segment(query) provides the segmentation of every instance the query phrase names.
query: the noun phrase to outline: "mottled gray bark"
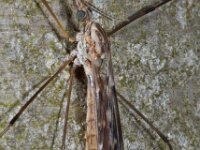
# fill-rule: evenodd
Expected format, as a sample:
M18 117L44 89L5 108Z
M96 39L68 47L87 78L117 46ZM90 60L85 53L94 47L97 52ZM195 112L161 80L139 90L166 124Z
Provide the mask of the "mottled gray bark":
M114 34L110 39L112 47L113 63L117 90L128 99L142 112L164 133L169 136L175 149L188 150L194 150L200 147L199 140L200 126L200 103L199 99L200 93L199 87L200 85L199 79L200 67L199 61L200 31L200 3L196 0L175 0L129 25L120 31ZM66 51L63 47L63 42L59 41L41 12L32 0L18 0L14 1L2 0L0 2L0 76L0 130L2 130L10 119L35 91L31 88L45 77L51 74L59 67L66 55ZM63 95L67 89L67 85L66 81L69 75L67 70L58 77L58 79L52 82L29 108L25 112L14 126L4 137L0 139L0 149L12 150L15 149L50 149L56 124L56 121ZM124 138L125 149L135 150L142 149L168 149L162 141L141 119L127 111L122 107L120 107ZM66 144L68 149L83 149L84 141L84 113L81 112L84 110L84 93L80 90L85 88L77 85L81 83L76 80L77 92L74 91L72 98L73 104L70 108L71 112L69 120L68 136ZM123 1L113 1L98 0L93 1L94 5L113 17L113 21L110 21L103 17L95 13L94 14L100 24L107 30L120 21L141 8L157 0L151 0L133 1L129 0ZM62 109L59 121L57 135L55 140L54 149L58 149L61 145L61 141L64 113L64 109ZM51 1L51 5L58 15L64 24L67 21L61 16L59 1ZM65 108L66 102L65 101L62 107Z

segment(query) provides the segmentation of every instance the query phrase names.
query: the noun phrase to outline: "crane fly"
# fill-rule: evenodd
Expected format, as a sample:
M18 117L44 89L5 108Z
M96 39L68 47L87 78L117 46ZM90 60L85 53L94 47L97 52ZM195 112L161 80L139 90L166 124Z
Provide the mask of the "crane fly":
M10 120L9 125L0 133L1 137L6 136L6 132L12 127L26 109L52 80L69 65L70 67L69 89L68 98L68 103L66 107L64 126L61 149L65 149L66 142L67 127L69 104L71 94L73 78L75 73L75 63L83 66L87 79L87 107L86 128L86 132L85 136L86 142L85 146L87 150L103 149L124 150L124 145L119 114L117 95L122 104L127 106L134 111L155 131L168 146L170 150L173 149L170 142L166 136L161 132L142 114L129 102L123 97L120 93L116 92L114 79L113 75L110 44L107 38L134 20L148 13L170 1L171 0L164 0L159 3L158 2L145 8L130 16L127 20L123 21L110 31L106 33L100 25L91 19L91 10L98 9L89 2L81 0L76 0L74 1L77 11L78 20L82 23L83 28L77 33L76 38L71 36L69 32L66 31L50 7L46 0L41 1L49 12L59 28L58 32L58 36L64 38L68 42L75 46L76 51L68 57L54 74L47 78L42 82L41 86L26 103L22 106L14 117ZM79 30L75 26L73 31ZM104 17L111 18L104 14Z

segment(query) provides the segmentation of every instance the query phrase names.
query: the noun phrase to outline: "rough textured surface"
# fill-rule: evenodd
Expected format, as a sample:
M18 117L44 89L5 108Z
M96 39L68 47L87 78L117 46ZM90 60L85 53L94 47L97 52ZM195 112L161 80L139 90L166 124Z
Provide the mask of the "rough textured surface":
M196 0L175 0L152 13L136 21L111 37L115 78L117 89L138 108L162 131L173 141L172 143L175 150L194 150L200 147L199 141L200 125L200 89L199 75L200 73L199 55L200 37L200 3ZM58 68L66 54L64 50L41 13L31 0L19 0L13 1L5 0L1 0L0 21L0 103L0 129L3 129L8 121L34 92L31 88L45 77L49 75ZM0 141L0 149L12 150L17 149L50 149L52 144L53 134L55 129L57 116L63 95L66 90L66 80L69 75L66 70L57 80L53 81L38 98L27 110L15 125ZM120 109L124 135L125 149L135 150L142 149L166 149L165 145L141 119L122 108ZM130 14L155 1L151 0L133 1L129 0L123 1L118 0L112 1L99 0L94 2L94 4L110 15L114 15L115 20L112 22L96 14L95 15L98 19L105 29L109 29L116 23L124 19ZM73 105L69 108L73 111L70 116L67 142L66 144L68 149L83 149L84 137L84 133L81 127L85 124L81 121L75 121L74 117L82 118L79 120L84 120L77 97L84 94L79 91L73 95ZM61 142L64 109L62 109L58 130L55 141L54 149L58 149ZM52 1L51 5L57 12L60 17L60 8L57 2ZM28 97L26 93L30 93Z

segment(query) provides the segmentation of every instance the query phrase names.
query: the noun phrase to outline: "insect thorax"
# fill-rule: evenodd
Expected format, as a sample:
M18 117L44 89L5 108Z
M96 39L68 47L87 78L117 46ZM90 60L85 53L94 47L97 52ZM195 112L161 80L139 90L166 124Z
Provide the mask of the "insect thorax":
M92 67L99 68L102 66L103 62L105 62L108 55L105 53L108 52L109 47L109 43L106 38L105 40L104 34L102 34L102 30L99 30L99 28L96 23L90 22L85 26L84 31L78 33L76 37L77 41L78 41L77 48L77 56L76 63L83 66L85 70L85 73L89 75L90 74L92 73L91 70Z

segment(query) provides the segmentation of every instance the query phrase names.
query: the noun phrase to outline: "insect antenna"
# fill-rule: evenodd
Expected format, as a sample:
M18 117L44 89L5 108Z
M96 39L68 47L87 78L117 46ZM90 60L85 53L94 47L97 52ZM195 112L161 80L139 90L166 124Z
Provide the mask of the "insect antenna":
M54 74L49 78L47 80L35 93L20 109L17 113L10 121L6 128L1 132L0 133L0 139L10 128L10 127L14 125L14 124L18 119L21 115L31 103L35 100L39 93L41 93L48 84L56 77L57 77L60 72L65 69L65 67L71 63L75 58L76 57L72 57L71 59L64 61L64 62Z
M86 5L96 12L100 14L106 18L110 20L113 20L113 18L107 14L106 14L101 10L92 4L88 2L84 2L85 4Z
M64 124L63 133L62 141L62 145L61 149L64 150L65 150L65 143L66 139L67 127L68 119L69 109L71 97L72 89L74 74L74 68L70 68L70 73L69 86L68 95L66 107L65 114Z
M139 110L126 99L121 94L117 92L117 96L121 99L118 99L123 103L124 103L129 107L135 112L153 129L160 137L168 146L170 150L173 150L173 148L168 138L157 128L142 114Z

